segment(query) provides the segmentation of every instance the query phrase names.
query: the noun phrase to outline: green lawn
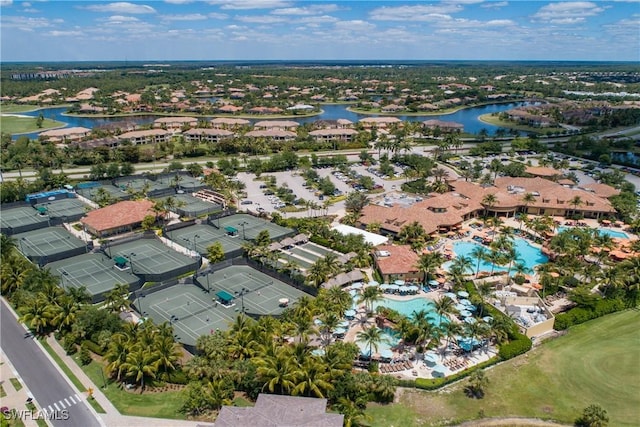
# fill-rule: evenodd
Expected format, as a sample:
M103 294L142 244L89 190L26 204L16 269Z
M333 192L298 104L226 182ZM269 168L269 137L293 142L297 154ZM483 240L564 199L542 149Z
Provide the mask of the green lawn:
M442 425L478 418L481 412L487 417L515 416L548 419L571 424L586 406L595 403L607 410L611 427L637 426L640 418L640 394L637 387L640 382L640 335L637 328L640 323L640 312L635 309L603 317L572 328L566 336L547 342L527 354L490 369L486 373L490 381L485 398L481 400L468 399L463 392L464 381L440 391L432 392L407 390L400 398L400 405L371 405L366 413L372 417L374 426L407 426Z
M505 121L498 118L500 117L490 114L484 114L479 117L480 121L504 128L513 129L529 132L540 133L554 133L563 132L566 130L561 127L550 127L544 128L528 126L511 121Z
M31 105L8 104L0 104L0 113L18 113L32 111L36 110L39 107Z
M89 376L96 386L100 386L100 389L116 408L124 415L147 417L179 419L186 419L185 414L178 412L183 403L182 395L180 391L168 391L160 393L148 393L128 392L120 389L115 382L107 380L107 387L103 389L103 377L100 372L101 366L94 361L88 365L82 367L85 373Z
M15 134L35 132L57 127L64 126L64 123L49 119L44 119L42 126L39 128L36 123L37 118L35 117L0 116L0 128L4 133Z

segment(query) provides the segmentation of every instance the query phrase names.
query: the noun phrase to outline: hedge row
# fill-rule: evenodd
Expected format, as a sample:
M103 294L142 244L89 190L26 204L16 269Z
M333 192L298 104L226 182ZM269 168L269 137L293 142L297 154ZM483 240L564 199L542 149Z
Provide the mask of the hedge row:
M626 309L625 303L621 300L617 299L602 299L597 301L593 308L589 308L577 307L556 316L554 327L557 330L564 330L574 325L580 324L593 319L612 313Z
M343 253L347 253L349 252L348 248L344 246L337 242L333 242L321 236L313 235L310 239L313 243L330 248L339 252Z
M525 335L518 333L516 333L514 338L513 338L507 343L500 345L499 352L499 356L504 360L508 360L512 358L525 353L532 348L532 340Z
M501 357L494 357L486 361L450 376L441 378L418 378L415 380L396 380L396 386L416 388L427 390L436 390L446 385L457 381L466 377L476 370L485 368L493 365L501 361Z
M105 352L99 345L94 342L90 340L85 340L82 342L82 346L83 346L93 353L96 354L100 356L104 356Z

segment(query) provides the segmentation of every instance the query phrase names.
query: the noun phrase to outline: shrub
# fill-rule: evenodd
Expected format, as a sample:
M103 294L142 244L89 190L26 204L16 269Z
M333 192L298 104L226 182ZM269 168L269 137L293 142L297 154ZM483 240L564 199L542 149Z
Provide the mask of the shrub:
M176 370L170 373L169 376L167 383L168 382L173 384L177 384L186 385L189 383L189 379L187 373L181 369L176 369Z
M532 345L531 339L524 335L519 333L515 333L515 338L511 340L507 343L500 346L499 355L503 360L507 360L517 356L525 353L531 349Z
M82 342L82 348L85 348L90 351L98 355L103 356L105 352L101 346L89 340L86 340Z
M625 305L623 301L618 299L602 299L597 301L593 308L576 307L564 313L557 315L555 320L554 327L557 330L563 330L575 325L618 311L625 309Z
M76 345L74 341L67 336L68 337L65 337L62 343L62 346L68 356L76 353L77 351Z
M465 370L444 378L418 378L415 380L397 380L396 384L397 386L417 388L428 390L435 390L466 377L477 370L491 366L501 361L500 357L493 357L493 358Z
M83 344L81 347L80 356L79 354L79 359L82 365L87 365L92 362L91 354L88 348Z

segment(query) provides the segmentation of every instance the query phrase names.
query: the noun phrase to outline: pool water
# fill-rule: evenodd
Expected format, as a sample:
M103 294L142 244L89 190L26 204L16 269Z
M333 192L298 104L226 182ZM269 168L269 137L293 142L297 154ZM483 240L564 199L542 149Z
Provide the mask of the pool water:
M617 238L628 239L629 237L627 234L621 231L614 230L603 228L596 229L600 235L607 235L613 238ZM560 232L572 229L574 227L568 227L560 226L562 227L558 227L558 232Z
M399 333L391 329L387 328L382 328L382 341L378 345L378 350L373 349L373 353L380 353L385 350L391 350L398 345L401 339ZM356 343L360 349L364 353L368 353L369 348L367 344L360 342L356 341Z
M408 300L398 300L383 298L381 301L374 303L374 309L381 306L394 310L407 317L411 317L413 312L417 312L421 310L424 310L429 313L428 315L430 323L435 326L440 326L440 317L435 310L435 305L433 301L425 298L416 298ZM448 321L444 317L441 322L445 323Z
M522 262L527 268L533 272L536 266L547 263L549 258L542 254L540 249L530 244L527 240L520 238L514 238L514 247L519 258L519 262ZM456 256L465 256L471 259L473 264L469 272L475 273L477 265L477 259L471 255L475 248L482 245L470 242L461 241L455 243L453 248ZM493 271L508 271L509 265L501 266L493 266L492 263L482 260L480 263L480 271ZM515 274L513 266L511 274ZM449 263L444 265L447 269ZM486 246L485 249L490 250Z

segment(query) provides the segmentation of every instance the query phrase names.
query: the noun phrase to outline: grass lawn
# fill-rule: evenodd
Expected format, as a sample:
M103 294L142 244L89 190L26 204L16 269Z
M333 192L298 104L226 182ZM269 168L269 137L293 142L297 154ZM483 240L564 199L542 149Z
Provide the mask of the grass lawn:
M637 326L640 322L640 311L630 310L614 314L571 328L567 335L545 343L525 355L509 361L485 372L490 381L483 400L468 399L463 392L465 381L436 392L406 390L400 398L400 405L370 405L366 413L372 417L374 426L414 426L443 425L478 418L481 412L486 417L527 417L554 420L571 425L587 405L598 404L607 411L611 426L637 426L640 418L640 394L637 387L640 382L640 337Z
M57 121L45 118L40 129L36 124L37 117L26 117L4 116L0 116L0 127L5 133L14 134L27 133L41 131L52 128L64 126L64 123Z
M543 128L524 125L511 121L500 120L499 117L491 114L484 114L479 117L480 121L504 128L513 129L529 132L538 133L553 133L564 132L566 129L559 127L549 127Z
M31 105L10 104L6 104L2 103L4 104L0 104L0 112L3 113L18 113L32 111L36 110L39 107Z
M146 392L142 394L135 392L130 392L120 389L116 383L107 379L107 387L100 389L116 408L125 415L161 418L182 419L186 419L185 414L178 412L183 403L182 395L180 391L167 391L160 393L150 393ZM98 387L103 385L103 377L101 374L101 365L94 361L87 365L81 367L84 371Z
M16 391L18 391L22 389L22 383L16 378L10 378L10 381Z

